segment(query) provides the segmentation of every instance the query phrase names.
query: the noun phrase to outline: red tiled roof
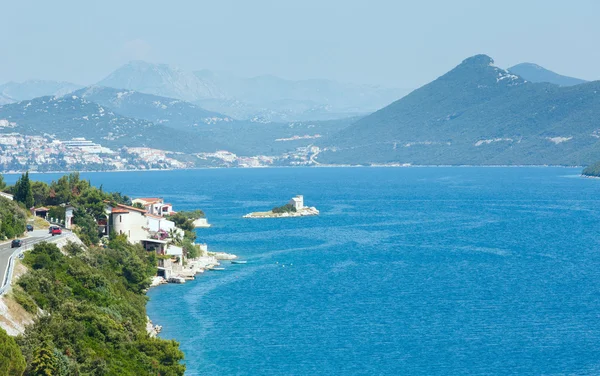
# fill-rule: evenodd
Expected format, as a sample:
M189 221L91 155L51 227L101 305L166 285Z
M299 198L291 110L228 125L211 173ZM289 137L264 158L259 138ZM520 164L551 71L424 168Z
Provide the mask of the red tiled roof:
M113 208L111 212L111 213L115 214L116 213L129 213L129 211L125 209L121 208Z
M49 209L45 207L42 207L34 209L34 211L49 211Z

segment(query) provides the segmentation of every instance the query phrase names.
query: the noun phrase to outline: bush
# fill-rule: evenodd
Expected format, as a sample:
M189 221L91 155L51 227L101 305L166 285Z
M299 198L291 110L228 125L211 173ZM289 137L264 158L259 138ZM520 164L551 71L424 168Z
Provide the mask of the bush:
M26 368L26 363L22 353L14 339L7 334L1 327L0 329L0 375L19 376L23 374Z
M25 211L14 201L9 200L3 197L0 197L0 238L6 237L7 238L14 238L20 236L25 232L27 215Z
M280 207L276 207L272 209L272 212L275 213L287 213L296 212L296 210L295 206L292 205L288 203L289 204L284 205Z
M38 307L33 299L21 289L15 286L12 290L12 294L15 301L20 305L28 312L35 315L38 311Z

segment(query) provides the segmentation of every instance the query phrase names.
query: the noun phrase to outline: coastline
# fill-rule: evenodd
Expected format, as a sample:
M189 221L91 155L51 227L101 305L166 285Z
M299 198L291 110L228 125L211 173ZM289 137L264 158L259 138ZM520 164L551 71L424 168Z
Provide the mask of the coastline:
M254 167L250 166L246 167L209 167L157 169L126 169L104 170L68 170L46 171L41 172L37 171L29 171L30 174L66 174L75 172L86 173L114 173L137 172L184 171L205 170L244 169L254 169L305 168L458 168L456 167L465 168L583 168L586 166L574 165L551 165L553 164L519 165L449 165L444 164L438 165L386 164L360 165L343 164L337 165L332 165L320 164L318 165L294 166L258 166ZM25 170L17 171L0 171L0 174L9 175L13 175L25 173Z

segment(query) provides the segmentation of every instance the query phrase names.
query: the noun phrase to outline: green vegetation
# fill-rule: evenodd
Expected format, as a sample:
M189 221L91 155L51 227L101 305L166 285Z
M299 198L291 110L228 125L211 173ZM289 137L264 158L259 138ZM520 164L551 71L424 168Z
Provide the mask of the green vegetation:
M582 175L588 176L599 177L600 177L600 162L597 162L587 167L582 171Z
M14 194L14 200L18 202L23 203L28 210L34 206L34 198L31 183L29 179L29 173L27 172L21 176L14 186L12 190Z
M21 351L15 340L11 337L0 327L0 375L15 376L21 376L25 370L26 366L25 360Z
M115 236L105 248L91 247L87 250L71 243L64 249L71 257L63 255L55 245L46 243L37 244L32 251L27 253L23 262L33 270L18 279L18 284L26 295L48 314L37 317L35 321L17 341L27 362L26 375L183 375L185 366L180 363L184 356L176 342L150 338L145 331L146 320L144 291L149 285L150 276L155 275L156 255L146 253L141 246L130 245L123 236Z
M284 205L280 207L276 207L272 209L272 212L275 213L279 214L282 213L289 213L296 212L296 208L292 205L288 203L289 204Z
M176 226L183 230L184 230L184 237L194 241L196 238L194 222L195 218L196 219L200 217L194 217L189 214L194 212L177 212L176 214L164 217L174 222ZM197 212L204 214L199 210L195 212Z
M0 197L0 240L14 238L19 236L25 232L26 228L26 221L27 215L26 211L22 208L14 201L9 200L3 197Z

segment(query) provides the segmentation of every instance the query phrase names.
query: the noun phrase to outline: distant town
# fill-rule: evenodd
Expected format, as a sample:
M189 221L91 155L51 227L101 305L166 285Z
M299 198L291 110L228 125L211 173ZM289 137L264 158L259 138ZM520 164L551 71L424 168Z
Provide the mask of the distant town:
M262 155L246 157L224 150L207 153L188 154L144 147L124 147L117 149L111 149L81 137L77 137L70 140L60 140L51 135L32 136L15 133L0 134L0 171L7 172L20 172L28 170L34 172L73 171L147 170L154 169L180 169L202 167L263 167L283 165L309 165L314 163L311 157L320 151L318 147L312 146L297 148L295 152L277 156L266 156Z

